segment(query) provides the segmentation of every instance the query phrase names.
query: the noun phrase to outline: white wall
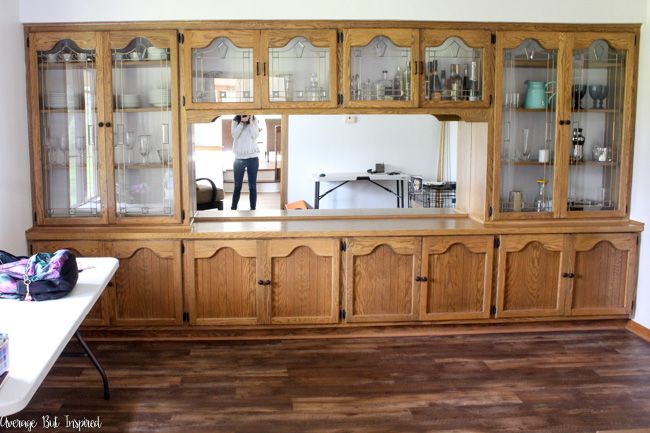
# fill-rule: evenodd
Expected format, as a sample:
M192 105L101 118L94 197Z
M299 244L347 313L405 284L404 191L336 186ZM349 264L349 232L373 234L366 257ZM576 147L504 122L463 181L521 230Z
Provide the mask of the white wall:
M543 1L523 0L466 0L455 2L439 0L331 0L316 3L299 0L250 0L240 3L229 0L185 0L181 2L174 0L115 0L108 2L94 0L21 0L21 22L116 21L161 20L300 19L414 20L565 22L597 23L640 22L645 15L645 0L622 0L615 4L608 0L549 0Z
M287 196L289 202L302 199L314 204L314 185L312 175L323 173L363 172L379 163L385 163L385 172L398 171L415 175L421 175L428 179L436 179L439 147L439 123L432 115L355 115L356 123L345 123L344 115L324 115L320 116L289 116L288 173L288 187ZM368 208L396 208L395 197L366 181L348 183L322 199L320 205L321 209ZM447 165L448 180L455 180L455 162ZM337 185L337 183L321 183L321 193ZM395 191L395 182L388 181L381 183ZM450 155L449 161L455 161L455 155ZM456 143L454 135L450 143Z
M25 83L24 47L22 26L19 22L19 0L4 0L2 4L2 13L0 13L0 50L4 60L0 72L0 249L21 254L26 253L26 245L24 231L31 226L31 201L30 174L28 150Z
M634 320L650 329L650 236L648 232L650 228L650 193L647 188L650 183L650 125L647 121L650 117L650 84L647 79L650 75L650 25L650 0L648 0L648 6L645 16L645 22L642 28L638 77L637 103L635 148L633 172L633 183L631 209L631 218L647 223L646 230L642 236L641 244L639 274L637 289L637 305Z

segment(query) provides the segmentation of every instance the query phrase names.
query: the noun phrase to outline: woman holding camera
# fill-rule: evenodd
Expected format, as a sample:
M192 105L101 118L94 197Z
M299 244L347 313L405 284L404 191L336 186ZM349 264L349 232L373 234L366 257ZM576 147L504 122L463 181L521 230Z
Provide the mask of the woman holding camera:
M259 149L256 141L259 134L259 129L257 120L255 116L245 115L236 115L232 121L231 130L233 141L233 151L235 155L234 167L234 176L235 184L232 201L231 210L237 210L238 203L243 183L244 173L248 171L248 181L250 200L250 209L255 211L257 199L256 179L259 167Z

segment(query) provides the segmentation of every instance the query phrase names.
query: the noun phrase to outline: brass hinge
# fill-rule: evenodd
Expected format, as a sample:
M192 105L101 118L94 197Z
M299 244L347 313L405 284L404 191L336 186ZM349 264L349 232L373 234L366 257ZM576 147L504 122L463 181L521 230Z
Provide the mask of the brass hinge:
M488 210L488 216L491 217L492 217L493 213L493 209L491 205Z
M344 35L343 31L339 31L338 33L337 31L337 41L338 43L342 43L344 40Z
M177 35L177 39L179 44L183 44L184 42L184 34L179 32Z
M345 252L347 249L347 244L344 240L340 241L340 251L341 251Z
M37 221L37 214L35 211L33 214L33 222L36 223Z
M489 96L489 106L493 105L492 104L493 99L493 95L491 93Z
M183 312L182 319L183 322L189 322L189 312Z
M496 307L497 306L493 305L492 304L490 312L492 316L493 315L496 315Z
M185 107L186 101L184 94L182 97L182 106Z
M346 310L342 308L339 311L339 319L341 320L345 320L346 318Z
M631 313L634 313L635 312L636 300L633 300L631 304Z
M184 209L182 209L181 212L181 220L184 221L185 219L186 213Z
M495 33L491 33L491 43L494 44L496 43L496 35Z
M498 237L497 236L494 240L494 248L497 248L497 250L500 246L500 238Z
M30 41L28 36L26 39L26 46L28 49L30 45Z
M181 241L180 246L181 254L184 254L185 252L185 248L184 243L185 242Z

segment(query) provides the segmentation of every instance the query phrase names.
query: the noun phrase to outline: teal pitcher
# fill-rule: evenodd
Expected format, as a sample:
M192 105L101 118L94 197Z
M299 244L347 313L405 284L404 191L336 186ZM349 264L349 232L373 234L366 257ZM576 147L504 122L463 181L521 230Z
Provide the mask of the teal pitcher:
M553 99L555 95L555 92L551 92L546 89L550 86L556 83L553 81L546 82L540 81L536 81L526 80L527 87L527 91L524 108L529 109L544 109L548 106L552 105ZM550 92L550 96L546 95Z

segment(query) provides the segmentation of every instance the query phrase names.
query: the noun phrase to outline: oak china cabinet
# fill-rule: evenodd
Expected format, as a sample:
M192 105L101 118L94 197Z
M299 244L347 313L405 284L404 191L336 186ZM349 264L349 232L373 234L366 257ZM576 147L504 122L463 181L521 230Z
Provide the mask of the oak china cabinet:
M178 101L175 31L151 31L142 33L128 32L36 33L29 36L34 41L29 50L32 141L36 220L40 224L63 224L150 223L180 222L180 189L175 181L180 178L178 136Z
M496 54L495 159L493 210L495 219L617 217L626 216L631 148L631 115L633 100L634 36L630 34L497 32Z

